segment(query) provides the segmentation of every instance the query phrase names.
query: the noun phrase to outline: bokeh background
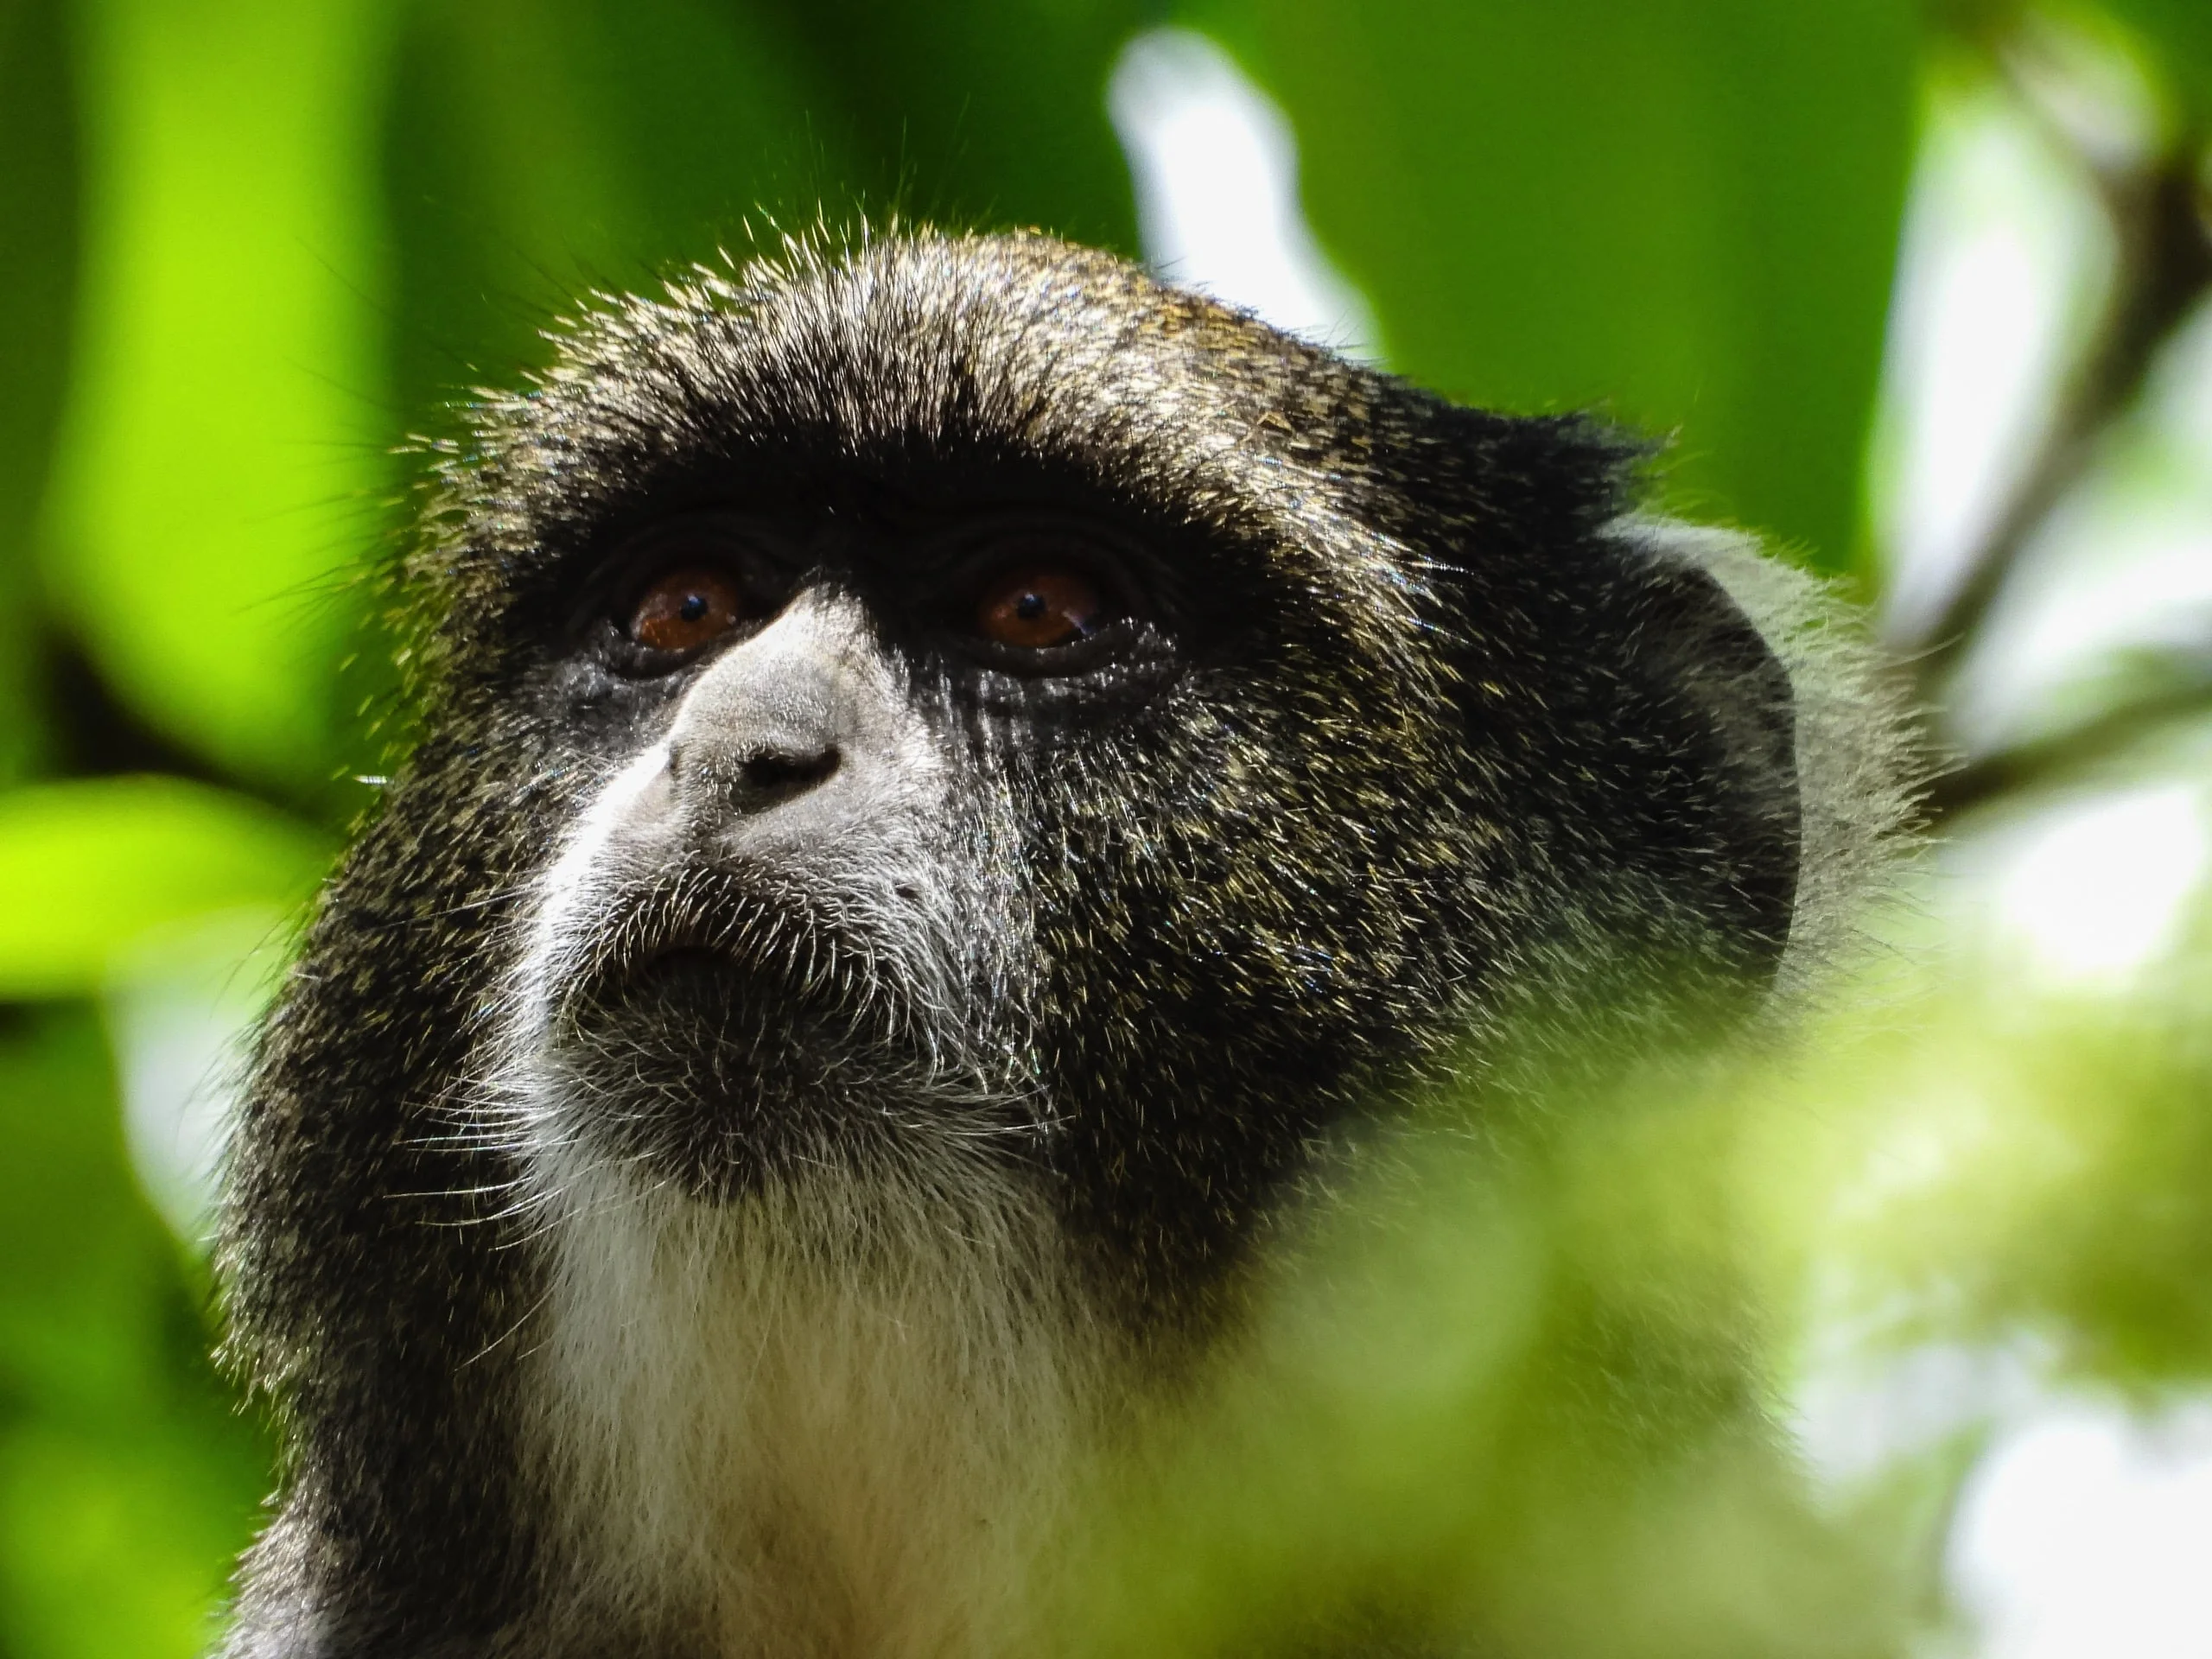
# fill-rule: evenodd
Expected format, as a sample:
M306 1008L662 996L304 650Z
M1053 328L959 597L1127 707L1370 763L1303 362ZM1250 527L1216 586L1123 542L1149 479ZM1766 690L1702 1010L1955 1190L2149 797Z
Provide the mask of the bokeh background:
M1409 1595L1510 1653L2212 1655L2212 931L2205 920L2212 657L2212 6L2190 0L2035 8L1975 0L0 0L0 1657L192 1654L207 1642L228 1568L272 1482L270 1436L208 1367L207 1205L238 1048L327 863L394 759L391 654L369 576L397 547L422 454L471 396L546 361L548 325L588 295L866 222L1041 226L1113 248L1458 397L1519 410L1592 408L1668 440L1654 486L1668 508L1757 530L1870 606L1951 756L1930 802L1933 845L1805 1055L1656 1103L1502 1196L1496 1170L1448 1174L1419 1261L1354 1312L1294 1297L1224 1436L1129 1515L1128 1567L1094 1640L1125 1651L1214 1651L1253 1629L1238 1610L1320 1584ZM1712 1422L1603 1343L1510 1344L1601 1304L1634 1330L1740 1357L1795 1451L1771 1467L1678 1457ZM1643 1433L1640 1485L1573 1412L1492 1408L1541 1396L1613 1400Z

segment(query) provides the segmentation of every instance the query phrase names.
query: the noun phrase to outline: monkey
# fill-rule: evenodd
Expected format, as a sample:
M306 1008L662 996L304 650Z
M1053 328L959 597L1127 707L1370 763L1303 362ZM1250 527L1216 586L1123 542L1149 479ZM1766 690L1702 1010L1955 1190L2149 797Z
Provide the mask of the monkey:
M1020 1587L1089 1454L1233 1329L1255 1257L1338 1139L1441 1075L1482 1081L1511 1027L1570 1050L1601 1006L1638 1031L1716 1020L1748 1031L1806 992L1910 815L1902 716L1820 585L1746 541L1649 515L1644 446L1583 415L1508 416L1459 406L1103 254L1039 234L906 232L806 242L584 307L524 391L482 396L442 450L401 577L418 734L324 893L259 1039L229 1161L218 1257L231 1364L278 1414L285 1454L273 1516L243 1560L225 1656L949 1655L1020 1650Z

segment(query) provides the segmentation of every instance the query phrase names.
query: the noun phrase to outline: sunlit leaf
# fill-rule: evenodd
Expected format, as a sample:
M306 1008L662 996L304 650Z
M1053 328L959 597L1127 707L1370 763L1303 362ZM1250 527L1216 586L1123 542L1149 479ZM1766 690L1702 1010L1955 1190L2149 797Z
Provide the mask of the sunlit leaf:
M239 772L295 786L320 785L331 771L335 671L357 609L343 576L377 541L392 429L379 355L384 281L372 150L385 77L385 0L213 0L185 8L155 0L86 0L79 30L88 143L81 342L48 537L47 588L107 677L145 721Z
M0 795L0 890L10 896L0 913L0 1000L79 994L96 988L119 954L152 929L209 912L251 904L296 909L311 890L327 855L319 839L296 822L245 798L172 779L148 777L41 785Z

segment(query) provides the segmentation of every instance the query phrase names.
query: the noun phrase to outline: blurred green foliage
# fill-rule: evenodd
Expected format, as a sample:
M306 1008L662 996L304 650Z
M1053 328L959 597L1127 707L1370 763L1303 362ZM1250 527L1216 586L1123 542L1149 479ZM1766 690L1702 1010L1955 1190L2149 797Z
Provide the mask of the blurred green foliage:
M2139 30L2145 44L2171 75L2170 91L2199 125L2212 120L2212 11L2193 0L2111 0L2110 10L2116 19Z
M207 1361L203 1272L149 1207L126 1166L105 1041L90 1010L73 1006L14 1018L0 1054L0 1651L69 1659L194 1652L207 1641L210 1608L268 1483L269 1446L237 1413Z
M1501 1654L1624 1659L1878 1656L1898 1652L1921 1605L1922 1583L1884 1553L1885 1535L1821 1507L1767 1421L1774 1376L1757 1359L1773 1335L1758 1283L1760 1212L1751 1199L1774 1149L1758 1144L1771 1094L1743 1077L1696 1068L1685 1074L1641 1068L1608 1085L1546 1089L1541 1110L1500 1113L1498 1101L1446 1100L1364 1154L1370 1168L1344 1205L1279 1268L1253 1338L1109 1487L1103 1535L1084 1535L1077 1611L1063 1618L1085 1654L1295 1652L1313 1630L1357 1641L1344 1652Z
M1370 299L1394 367L1455 396L1521 410L1596 406L1674 442L1662 471L1675 505L1776 532L1815 565L1872 583L1860 478L1930 35L2003 27L2009 5L1476 0L0 0L0 1656L190 1653L269 1480L269 1446L208 1373L203 1266L149 1208L126 1157L107 1022L149 940L222 914L296 916L383 754L394 683L368 580L402 531L414 439L449 432L453 404L545 361L544 327L588 289L643 287L675 263L742 256L823 221L1033 225L1135 253L1131 189L1102 96L1116 54L1138 29L1176 22L1211 32L1284 108L1300 138L1304 200L1321 241ZM2047 1327L2081 1367L2148 1387L2212 1370L2206 1069L2188 1000L2149 1027L2055 1026L2030 1046L1979 1007L1936 1014L1814 1089L1775 1070L1637 1090L1636 1111L1586 1101L1572 1134L1522 1124L1481 1153L1434 1127L1361 1230L1313 1240L1197 1415L1105 1478L1098 1572L1071 1582L1065 1624L1100 1653L1245 1649L1290 1615L1402 1640L1540 1655L1882 1653L1929 1604L1911 1529L1816 1505L1759 1415L1788 1357L1785 1306L1816 1246L1852 1253L1871 1285L1955 1331ZM1871 1211L1838 1184L1932 1090L1961 1173ZM2112 0L2196 122L2212 110L2212 11L2196 0Z
M0 262L0 787L14 781L35 764L40 743L33 711L34 588L27 556L67 385L78 252L77 139L63 17L51 3L14 3L0 12L0 150L10 161L0 171L0 224L5 224L9 257Z
M296 820L245 795L155 774L25 786L0 795L0 888L9 893L10 916L0 938L0 1000L93 995L116 964L120 947L176 925L244 906L295 911L310 894L328 854L321 840Z
M1680 505L1780 534L1831 569L1846 565L1855 545L1864 435L1872 404L1916 109L1919 17L1910 0L1780 7L1762 0L1671 0L1630 7L1585 0L1536 7L1415 0L1382 8L1221 0L1198 15L1241 48L1294 116L1300 138L1306 204L1319 233L1374 302L1396 365L1462 399L1516 409L1597 407L1678 442L1671 468Z
M2053 1001L1993 1019L1953 1007L1933 1031L1878 1058L1877 1072L1845 1095L1855 1114L1828 1127L1845 1147L1902 1143L1905 1129L1928 1164L1925 1178L1886 1184L1840 1217L1832 1248L1858 1268L1862 1311L1887 1319L1891 1340L2037 1336L2056 1368L2153 1396L2212 1377L2212 1053L2206 987L2185 977L2119 1006ZM2194 952L2184 960L2200 972L2207 958Z
M337 734L333 666L348 638L342 583L376 530L375 499L391 486L374 295L381 236L373 170L387 22L378 3L176 5L166 0L106 0L74 9L84 246L70 394L40 549L52 610L123 699L152 725L241 778L300 791L326 777Z
M1870 1478L1808 1481L1769 1421L1815 1285L1829 1328L1856 1328L1861 1355L1902 1355L1920 1343L2034 1345L2050 1376L2154 1408L2212 1376L2212 1082L2202 950L2128 1001L1986 994L1985 980L1888 967L1787 1043L1539 1092L1534 1111L1446 1097L1357 1159L1344 1199L1278 1261L1253 1334L1139 1450L1109 1470L1055 1625L1080 1654L1294 1652L1317 1630L1376 1652L1689 1658L1918 1653L1948 1623L1937 1577L1948 1499L1985 1430L1974 1421Z

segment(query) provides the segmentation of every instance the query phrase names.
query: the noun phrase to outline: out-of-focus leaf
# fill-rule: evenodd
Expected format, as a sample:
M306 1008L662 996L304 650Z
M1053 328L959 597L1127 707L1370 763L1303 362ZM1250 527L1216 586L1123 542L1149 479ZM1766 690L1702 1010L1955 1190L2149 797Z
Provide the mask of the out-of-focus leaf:
M54 430L64 387L76 262L77 153L72 77L59 0L16 0L0 9L0 222L7 249L0 262L0 785L18 775L35 747L29 673L32 652L29 536L46 479Z
M417 6L404 35L385 164L397 236L403 400L415 426L442 430L439 406L479 384L506 385L548 353L537 330L590 287L640 289L672 264L776 245L776 232L849 226L855 214L1039 225L1128 250L1135 243L1128 180L1101 103L1107 67L1143 10L1122 0L1048 5L1018 0L949 7L884 7L858 0L749 5L701 0L487 0L468 7Z
M245 798L173 779L147 777L37 785L0 796L0 1000L83 994L98 987L119 952L154 929L205 912L252 904L293 909L310 893L328 855L316 836L290 818Z
M0 1369L5 1378L4 1410L81 1408L104 1414L145 1409L160 1362L159 1286L172 1267L153 1246L166 1243L131 1186L106 1050L98 1026L83 1007L39 1012L0 1043L0 1120L9 1153L0 1166Z
M2212 8L2200 0L2105 0L2110 13L2133 27L2164 54L2175 89L2186 100L2200 121L2212 118Z
M1319 0L1195 0L1188 16L1222 35L1290 112L1300 143L1305 201L1319 235L1374 302L1395 366L1454 396L1516 410L1597 406L1650 431L1680 435L1671 465L1676 504L1781 533L1834 569L1851 555L1860 511L1859 471L1871 414L1914 122L1918 23L1911 0L1777 6L1765 0L1663 0L1632 6L1577 0L1540 6L1462 0L1392 0L1353 8Z
M383 280L372 144L385 79L386 0L212 0L186 7L158 0L88 0L79 16L88 142L79 362L59 461L47 547L47 588L110 682L145 720L231 768L296 789L329 776L336 670L359 608L342 577L378 533L391 431L378 349Z
M830 99L773 17L695 0L486 0L464 6L423 4L410 9L402 41L383 163L394 218L402 327L397 345L404 403L414 428L441 429L440 406L480 385L512 385L520 367L546 358L538 330L592 288L642 289L671 265L747 250L747 224L766 230L758 209L810 221L816 199L847 170L830 157L814 112Z
M1138 0L967 0L957 5L882 5L879 0L764 0L804 41L842 102L835 117L858 169L846 182L873 213L894 204L906 215L963 227L1036 226L1133 254L1137 247L1130 179L1102 99L1112 59L1134 32L1157 18L1158 8Z
M18 1659L193 1655L206 1647L209 1618L268 1481L268 1447L231 1408L205 1357L208 1334L181 1254L136 1189L126 1162L104 1043L95 1022L82 1007L39 1015L0 1040L0 1649Z
M1249 1338L1124 1484L1111 1480L1076 1549L1074 1652L1178 1654L1285 1651L1471 1652L1618 1659L1878 1656L1898 1652L1916 1587L1842 1517L1827 1514L1764 1415L1761 1311L1743 1268L1745 1234L1733 1179L1745 1103L1640 1080L1630 1104L1562 1095L1518 1125L1484 1103L1484 1135L1410 1136L1375 1161L1376 1187L1347 1183L1349 1226L1322 1225L1306 1257L1274 1262Z
M147 1439L109 1429L75 1434L40 1425L0 1440L0 1563L4 1563L14 1640L10 1651L43 1659L187 1658L207 1650L231 1561L245 1541L255 1493L251 1465L177 1433Z
M2205 1004L2200 995L2164 1008L2148 994L2129 1007L2046 1005L2031 1027L2009 1008L2003 1018L1955 1014L1927 1039L1892 1055L1891 1068L1838 1093L1857 1119L1834 1113L1847 1132L1912 1147L1927 1168L1912 1180L1878 1185L1846 1208L1845 1242L1865 1281L1864 1300L1890 1309L1904 1338L1996 1338L2024 1328L2044 1335L2057 1360L2091 1376L2138 1387L2197 1382L2212 1372L2212 1215L2202 1198L2212 1179L2212 1052L2202 1038Z

